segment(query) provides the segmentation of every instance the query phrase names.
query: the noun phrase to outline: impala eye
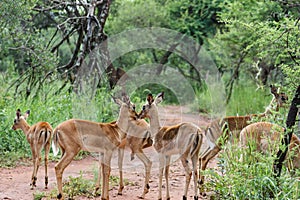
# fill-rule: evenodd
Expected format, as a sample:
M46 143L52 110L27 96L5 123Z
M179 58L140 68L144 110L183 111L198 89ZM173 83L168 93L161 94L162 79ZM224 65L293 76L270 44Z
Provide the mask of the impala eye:
M137 109L136 108L135 104L134 106L133 104L133 110Z
M145 104L142 108L142 110L145 110L146 108Z

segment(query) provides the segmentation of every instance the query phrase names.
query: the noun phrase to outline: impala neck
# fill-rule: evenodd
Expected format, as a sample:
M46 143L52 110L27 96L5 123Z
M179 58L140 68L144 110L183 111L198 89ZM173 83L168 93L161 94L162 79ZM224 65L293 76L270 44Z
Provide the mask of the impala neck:
M119 116L116 123L121 130L122 132L126 133L128 129L129 126L129 122L130 118L129 120L128 107L127 109L126 105L122 105L119 112Z
M155 106L157 105L152 105L153 107L149 110L150 122L150 129L152 137L156 135L160 129L161 127L159 120L158 111L157 107Z
M24 119L22 122L22 126L21 124L20 128L25 134L26 135L27 135L30 128L30 126Z

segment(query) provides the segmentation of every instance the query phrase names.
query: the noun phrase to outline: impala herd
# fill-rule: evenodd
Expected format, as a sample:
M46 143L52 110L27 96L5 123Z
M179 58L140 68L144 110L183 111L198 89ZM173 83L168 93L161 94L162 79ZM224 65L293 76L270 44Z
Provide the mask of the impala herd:
M28 110L23 116L18 108L13 126L14 130L21 129L25 134L31 148L34 167L31 180L31 189L36 188L37 173L41 158L41 151L44 147L45 153L45 188L47 188L48 180L47 170L48 158L48 154L50 150L50 142L52 137L52 146L53 154L57 155L60 149L62 153L61 160L55 165L55 169L58 191L57 199L63 199L63 187L62 178L64 170L81 150L99 153L100 157L99 170L95 191L99 190L101 177L102 177L102 192L101 199L109 199L109 180L111 168L110 165L113 152L118 150L118 162L120 177L118 194L121 195L124 187L123 180L122 166L125 146L131 150L131 159L133 160L136 155L143 163L145 167L145 173L144 188L140 198L144 198L149 191L149 184L152 161L144 154L143 149L148 147L153 146L158 154L159 162L159 188L158 199L162 200L162 180L163 174L165 174L166 184L166 199L170 199L169 186L168 180L171 156L178 155L184 169L186 181L183 196L183 200L187 199L188 190L191 178L193 177L194 195L194 200L198 199L198 185L201 191L201 187L204 182L204 177L200 172L206 169L208 162L219 152L226 141L232 141L239 138L239 145L243 148L247 148L251 141L254 141L258 151L267 152L274 147L270 144L280 140L283 130L280 126L266 122L251 123L251 119L266 117L283 106L288 97L283 93L278 93L276 87L271 86L271 92L274 97L264 113L232 117L226 117L212 121L205 130L201 130L197 125L188 122L178 124L171 126L161 126L159 116L157 105L163 101L164 93L159 94L154 98L150 93L147 97L147 100L140 113L137 113L134 106L126 94L122 94L122 100L113 98L120 107L119 115L117 121L109 123L98 123L84 120L72 119L62 122L53 130L50 124L46 122L39 122L33 126L29 126L26 120L30 113ZM289 163L288 167L300 168L300 139L293 134L289 148L290 155L293 155ZM206 143L207 148L200 154L200 148L203 143ZM144 119L149 118L149 125Z

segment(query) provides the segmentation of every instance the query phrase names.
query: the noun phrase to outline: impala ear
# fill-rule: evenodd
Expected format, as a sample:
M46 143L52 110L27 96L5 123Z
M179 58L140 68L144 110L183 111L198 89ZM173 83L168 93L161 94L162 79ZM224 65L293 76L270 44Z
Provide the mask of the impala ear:
M21 115L21 113L20 109L17 109L16 113L17 119L19 119Z
M30 110L27 110L24 115L24 118L27 119L30 114Z
M156 105L162 102L164 97L164 92L162 92L158 94L155 99L155 103Z
M274 85L270 85L270 91L275 97L278 92L278 88Z
M120 99L113 96L112 97L114 101L117 105L121 106L123 103Z
M122 94L122 101L128 105L130 105L130 99L128 95L124 92Z
M152 94L148 94L147 99L149 105L150 105L154 102L153 95Z

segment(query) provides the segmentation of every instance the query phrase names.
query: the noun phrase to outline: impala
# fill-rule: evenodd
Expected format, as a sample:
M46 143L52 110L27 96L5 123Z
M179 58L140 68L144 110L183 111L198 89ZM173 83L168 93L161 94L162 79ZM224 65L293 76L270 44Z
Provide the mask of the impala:
M205 170L209 161L221 150L223 144L230 138L231 140L238 139L238 133L245 127L251 123L254 118L262 118L272 114L274 111L278 111L281 106L282 108L288 99L287 95L284 93L279 93L278 88L272 85L271 84L270 89L273 97L270 103L266 108L264 112L260 114L253 114L242 116L228 116L221 119L217 119L213 121L207 126L205 130L205 134L207 141L208 146L202 153L199 158L199 162L201 167L201 170ZM202 184L204 183L204 176L200 175L199 179L199 183Z
M26 122L27 119L31 111L27 110L23 116L19 108L16 112L16 117L13 124L12 129L15 130L21 129L24 133L26 136L27 141L29 142L32 154L33 163L34 167L31 179L31 188L32 190L35 186L36 188L37 174L41 158L41 152L44 147L45 153L44 157L45 173L45 189L47 189L48 181L48 173L47 169L48 163L48 156L50 148L50 142L52 135L53 130L52 129L51 125L47 122L39 122L31 126Z
M127 131L125 135L123 134L122 142L119 146L118 151L118 162L120 178L119 184L118 195L122 195L122 192L124 188L123 177L123 172L122 168L123 164L124 152L125 147L129 147L131 151L131 160L133 160L136 153L137 156L143 163L145 167L145 180L144 189L142 194L139 198L145 198L145 194L149 192L149 188L150 172L152 163L143 152L143 149L147 148L151 146L153 142L150 136L148 123L142 119L137 119L137 115L135 111L135 105L132 105L132 109L130 119L131 117L130 123L128 123L128 127ZM130 102L129 97L123 92L123 102ZM98 176L95 192L99 189L100 181L100 176ZM111 123L116 123L115 121Z
M195 125L191 123L183 123L173 126L161 126L159 120L157 104L159 104L163 99L163 93L160 93L154 100L151 94L148 95L147 100L148 103L144 105L142 110L139 115L139 118L150 118L150 130L153 135L154 139L154 147L158 153L159 157L159 190L158 199L161 200L162 198L162 181L163 171L165 171L166 187L166 198L170 200L169 187L169 183L168 178L169 174L170 160L172 155L180 155L180 159L185 170L186 181L183 199L187 199L187 194L192 174L193 174L194 184L194 200L198 199L197 172L198 156L202 141L203 137L200 128ZM189 158L192 162L192 169L190 168L189 163Z
M68 120L58 125L54 130L52 147L54 154L58 154L58 146L62 152L62 156L59 162L55 165L55 169L57 182L58 192L57 199L63 199L62 184L62 177L64 170L70 163L80 150L83 150L91 152L97 152L101 154L101 165L98 165L103 169L99 171L98 181L99 180L100 172L102 170L102 194L101 199L109 199L109 178L111 169L110 164L113 152L119 147L124 146L125 135L132 120L135 120L136 116L134 108L129 99L123 97L123 101L116 99L116 101L121 107L119 112L119 116L116 122L112 123L98 123L90 121L75 119ZM123 187L121 183L119 187ZM97 190L98 185L96 185Z
M284 128L278 125L267 122L257 122L247 126L241 131L240 136L240 143L241 147L246 148L253 143L258 152L266 153L272 151L276 153L277 152L284 132ZM288 148L287 158L291 158L291 163L292 164L288 163L288 169L296 168L300 169L300 141L298 137L294 134L292 134L291 142ZM293 152L291 156L288 155L292 153Z
M145 176L144 187L142 195L139 197L143 199L145 196L149 191L150 185L149 187L150 174L152 163L150 159L144 154L143 149L152 146L153 142L149 129L149 126L147 122L143 119L137 119L132 121L127 131L126 142L125 146L126 145L130 148L132 152L131 156L131 160L135 159L134 158L135 153L140 160L141 160L145 167Z

